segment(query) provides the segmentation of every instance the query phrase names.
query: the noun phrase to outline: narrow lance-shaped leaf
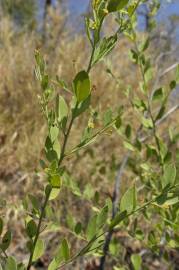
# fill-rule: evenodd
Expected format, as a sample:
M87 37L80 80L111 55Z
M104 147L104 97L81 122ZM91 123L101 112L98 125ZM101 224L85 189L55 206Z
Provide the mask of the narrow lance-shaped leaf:
M65 239L62 241L61 250L65 261L68 261L70 257L70 251L68 243L66 239Z
M111 222L109 226L110 231L111 230L125 219L127 215L127 211L125 209L125 211L117 213L115 217Z
M100 41L98 46L95 50L94 56L92 62L92 66L103 59L106 56L110 53L115 46L117 41L117 34L114 35L108 38L105 37Z
M36 51L35 54L35 59L38 66L41 74L43 75L43 74L45 70L45 62L42 56L39 51Z

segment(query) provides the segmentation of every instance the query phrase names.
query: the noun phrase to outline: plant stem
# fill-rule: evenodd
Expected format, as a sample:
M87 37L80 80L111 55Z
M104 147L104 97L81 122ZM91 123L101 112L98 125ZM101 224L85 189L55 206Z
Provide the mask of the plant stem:
M33 243L33 248L31 253L30 256L27 268L27 270L30 270L32 263L34 252L37 242L38 238L39 238L41 226L45 212L46 207L48 203L50 197L51 191L46 195L44 203L42 207L40 216L37 228L37 230ZM71 129L75 118L72 114L71 120L68 127L66 134L64 136L64 140L60 157L58 165L60 167L61 164L65 156L65 152L66 146L69 136ZM76 104L74 111L77 109L78 104Z
M70 132L75 118L72 114L71 122L70 120L69 126L67 131L64 135L64 140L62 148L60 157L58 165L60 166L62 161L63 161L63 160L65 156L65 152L66 146ZM76 111L78 105L77 103L74 110Z
M87 70L87 73L89 73L92 67L92 63L95 51L95 44L94 42L93 47L90 59Z
M118 210L119 196L119 192L120 188L121 180L124 170L125 167L128 161L130 154L129 156L129 151L124 157L117 172L114 188L112 200L112 219L114 219L116 215ZM100 263L99 270L103 270L105 266L105 263L106 259L109 249L109 247L114 230L113 229L109 231L106 236L105 241L103 248L103 255L100 259Z
M46 196L44 203L42 207L40 216L37 228L37 230L33 243L33 248L31 253L30 256L27 268L27 270L30 270L32 263L34 253L37 242L38 239L40 234L40 230L43 218L45 211L50 195L51 192L49 192Z

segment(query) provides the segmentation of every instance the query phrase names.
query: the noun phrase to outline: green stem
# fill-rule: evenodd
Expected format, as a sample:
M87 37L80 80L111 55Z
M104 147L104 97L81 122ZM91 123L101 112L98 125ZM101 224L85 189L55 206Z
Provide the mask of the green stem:
M28 267L27 265L27 270L30 270L32 263L34 252L40 233L41 226L45 212L46 207L48 203L50 197L51 191L46 195L44 203L42 207L40 216L39 221L37 226L37 230L33 243L33 248L29 258ZM78 103L77 101L74 110L74 111L72 114L71 120L68 127L67 131L64 135L64 139L61 152L60 158L58 164L59 168L62 162L65 157L65 151L67 143L71 130L73 123L75 119L75 113L78 107ZM95 51L96 45L96 41L94 41L93 47L87 71L89 73L92 67L92 63ZM99 31L100 34L101 24L98 31Z
M87 73L89 73L92 67L92 63L95 51L95 44L94 42L93 47L90 59L89 64L87 69Z
M61 166L60 165L63 160L65 156L65 152L66 146L70 132L74 121L74 118L73 115L69 124L69 126L67 131L64 135L64 140L61 152L60 158L59 160L59 164L57 165Z
M153 116L150 102L150 98L148 93L147 84L145 77L145 75L142 62L141 63L140 52L138 48L137 42L136 41L134 42L136 50L139 56L139 65L142 76L142 77L144 84L145 89L147 92L147 98L148 108L148 112L152 122L153 128L153 133L154 137L158 152L160 158L160 162L162 166L162 171L163 169L162 157L161 152L160 143L157 135L156 126L155 120Z
M37 228L37 230L33 243L33 248L31 253L30 256L27 268L27 270L30 270L32 263L34 253L38 238L39 238L41 226L43 218L47 204L51 193L50 191L46 196L44 203L42 207L40 216Z
M27 268L27 270L30 270L32 263L34 252L37 242L38 238L39 238L41 226L45 212L46 207L48 203L50 197L51 191L46 195L44 203L42 207L40 216L37 228L37 230L33 243L33 248L31 253L30 256ZM64 137L64 140L60 157L58 165L60 166L65 156L65 152L66 146L69 136L71 130L75 117L74 118L73 114L70 122L66 133ZM78 104L76 104L75 111L77 108Z

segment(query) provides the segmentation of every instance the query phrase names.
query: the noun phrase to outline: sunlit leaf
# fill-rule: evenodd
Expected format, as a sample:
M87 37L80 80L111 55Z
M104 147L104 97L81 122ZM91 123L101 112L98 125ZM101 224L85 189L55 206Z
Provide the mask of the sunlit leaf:
M136 207L137 201L137 196L135 184L134 186L128 189L124 194L121 199L120 205L120 209L122 212L126 210L129 213L133 211Z
M79 103L85 100L89 97L91 90L90 80L87 72L85 71L80 71L76 76L73 82L73 86L76 97L76 98L78 102Z
M134 268L134 270L140 270L141 268L142 261L141 256L137 254L133 254L131 257L131 261Z
M39 239L38 239L35 247L33 257L33 261L35 261L41 257L44 253L45 249L45 246L43 240Z

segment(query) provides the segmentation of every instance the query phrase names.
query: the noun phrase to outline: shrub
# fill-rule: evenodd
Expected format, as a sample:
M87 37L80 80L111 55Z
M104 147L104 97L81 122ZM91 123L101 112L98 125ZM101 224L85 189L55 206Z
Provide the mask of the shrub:
M150 36L144 36L144 40L140 41L140 36L136 30L136 11L142 1L93 0L92 5L92 18L87 17L85 21L87 37L91 46L91 54L87 68L78 71L70 83L58 77L52 79L47 72L46 63L39 51L35 52L36 67L35 74L41 86L41 93L38 97L40 106L47 125L47 134L40 162L41 169L44 175L45 181L43 196L39 197L34 194L28 194L23 202L25 213L25 229L27 237L27 248L29 252L29 258L27 263L19 262L12 256L8 256L7 251L11 242L11 234L9 230L3 232L3 220L0 218L0 233L3 233L0 245L1 253L1 262L3 269L28 269L45 253L45 242L41 234L53 228L50 218L53 211L50 204L60 195L64 186L79 198L86 197L90 201L92 212L87 224L80 221L73 224L73 218L68 219L68 228L74 236L82 242L83 246L78 252L71 250L69 242L66 238L60 241L58 248L49 265L47 270L54 270L59 269L75 261L80 257L91 254L101 256L99 269L104 269L108 252L112 250L111 254L118 257L117 242L111 237L123 227L131 237L144 242L147 247L157 254L162 253L163 258L169 262L166 249L162 250L163 245L167 247L178 248L178 237L177 233L178 225L178 168L177 141L178 134L170 127L169 132L169 142L158 133L158 126L172 113L178 109L178 105L166 112L167 104L170 94L176 86L179 79L179 70L176 71L176 78L162 88L155 85L155 70L147 54L147 50L150 44ZM120 104L117 109L110 107L101 117L100 112L91 109L91 99L93 95L93 89L90 76L92 69L114 49L122 33L130 39L133 47L130 51L130 57L139 75L138 89L135 93L130 86L124 87L124 95L138 121L138 128L131 123L125 121L125 108ZM86 187L83 194L69 173L68 166L70 157L84 149L86 149L104 133L110 134L113 130L118 134L126 152L119 166L114 159L111 165L111 171L117 172L112 198L108 198L101 208L99 204L100 193L96 192L89 183ZM71 147L69 140L75 121L82 121L84 114L88 121L85 129L81 134L80 142ZM123 171L127 163L133 179L119 201L119 193ZM116 31L108 37L104 36L102 30L103 24L108 16L116 16ZM134 269L142 269L142 260L140 254L133 254L130 259ZM157 223L154 228L151 223L150 231L143 232L141 225L144 221L149 222L154 218ZM125 265L121 266L122 260L118 259L114 269L125 269ZM119 83L109 67L106 72L111 75L116 83ZM158 5L152 5L151 14L157 10ZM59 87L64 90L63 95L55 89ZM105 163L102 168L103 171L109 165ZM98 127L94 124L98 120Z

